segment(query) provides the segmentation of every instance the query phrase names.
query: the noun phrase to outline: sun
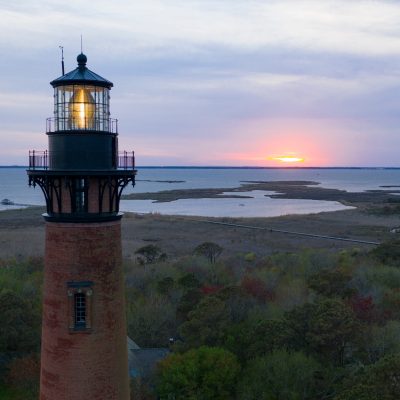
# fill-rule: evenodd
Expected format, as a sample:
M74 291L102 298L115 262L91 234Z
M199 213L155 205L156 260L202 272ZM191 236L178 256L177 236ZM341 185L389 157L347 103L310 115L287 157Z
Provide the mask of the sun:
M305 160L304 158L295 156L279 156L277 157L270 157L270 159L275 161L279 161L283 163L297 163L304 162Z

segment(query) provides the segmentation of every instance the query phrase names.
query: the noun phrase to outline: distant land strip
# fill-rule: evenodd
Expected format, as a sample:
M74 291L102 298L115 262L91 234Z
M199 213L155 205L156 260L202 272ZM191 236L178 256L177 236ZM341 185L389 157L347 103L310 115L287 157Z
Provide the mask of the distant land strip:
M275 193L265 196L277 199L295 199L337 201L345 205L360 206L370 204L396 203L400 202L400 197L394 193L400 193L400 190L373 190L361 192L348 192L344 190L324 188L318 186L319 182L309 181L243 181L240 187L220 188L204 188L167 190L156 192L134 193L123 195L121 199L128 200L152 200L155 202L169 202L181 199L218 198L253 198L247 193L242 193L257 190L269 191ZM231 192L228 194L223 194L227 192Z

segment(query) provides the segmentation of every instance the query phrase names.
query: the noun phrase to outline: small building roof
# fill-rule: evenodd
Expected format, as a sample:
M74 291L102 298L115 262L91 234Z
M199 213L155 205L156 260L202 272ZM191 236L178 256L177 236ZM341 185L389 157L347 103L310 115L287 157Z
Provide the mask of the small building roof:
M86 67L87 57L82 53L77 56L78 67L75 70L71 71L60 77L50 82L50 84L54 87L73 84L89 84L91 85L105 87L110 89L113 85L113 83L90 70Z
M154 374L156 369L157 363L166 357L171 351L167 348L142 348L130 350L128 355L129 363L129 373L131 377L140 377L146 379L150 377Z

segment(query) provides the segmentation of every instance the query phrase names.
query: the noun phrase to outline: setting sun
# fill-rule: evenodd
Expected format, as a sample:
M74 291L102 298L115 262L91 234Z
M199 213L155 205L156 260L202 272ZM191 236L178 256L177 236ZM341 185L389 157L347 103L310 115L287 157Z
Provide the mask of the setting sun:
M271 157L272 160L287 163L291 163L304 162L304 158L292 156L281 156L277 157Z

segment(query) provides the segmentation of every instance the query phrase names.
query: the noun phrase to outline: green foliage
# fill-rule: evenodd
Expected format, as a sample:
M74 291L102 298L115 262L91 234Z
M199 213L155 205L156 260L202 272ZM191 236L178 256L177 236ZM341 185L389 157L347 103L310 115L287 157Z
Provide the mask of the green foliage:
M392 354L400 353L400 321L388 321L385 325L381 326L377 325L369 326L364 326L362 330L363 349L363 353L365 356L365 363L373 363L385 356Z
M296 307L292 310L286 313L285 314L284 320L286 332L286 342L288 347L295 350L301 350L303 349L309 351L310 347L309 341L307 336L311 326L311 318L315 311L315 305L310 303L306 303L305 305Z
M240 287L236 286L229 286L219 290L215 296L224 302L228 312L230 321L234 323L243 321L247 318L249 310L253 307L256 303L255 299L247 293Z
M173 278L169 277L166 277L161 280L157 282L157 289L159 293L165 295L169 295L173 288L174 288L175 282Z
M378 246L373 250L371 252L372 255L380 261L385 264L392 265L400 268L400 240L397 239L383 243Z
M20 361L12 359L17 355L24 360L28 353L38 351L40 344L41 300L42 271L43 267L42 258L31 258L20 262L13 260L5 261L0 259L0 318L1 322L0 337L0 382L9 381L9 385L0 389L0 398L26 400L37 398L37 395L33 396L23 388L25 382L16 383L11 379L10 370L18 370L20 376L25 376L23 369L19 367L15 368L15 363ZM28 379L22 379L27 381L29 388L32 386ZM37 380L37 376L33 380Z
M133 303L127 304L127 316L128 334L140 347L166 347L170 337L174 337L176 333L176 317L175 307L164 297L155 295L147 299L142 298Z
M272 355L280 353L284 360L298 353L303 362L286 361L297 374L313 367L316 359L321 365L315 371L315 382L318 387L318 395L311 396L316 386L306 387L305 398L331 399L337 394L353 393L353 399L371 398L375 389L365 390L364 373L381 360L400 353L400 270L394 262L394 253L387 258L389 264L360 250L349 250L340 252L307 250L296 253L270 255L251 263L245 260L242 253L215 262L217 255L212 261L204 253L200 258L189 255L166 261L156 267L156 263L162 261L160 248L153 259L151 247L145 246L150 255L149 259L139 255L148 268L130 260L125 260L128 333L142 347L167 347L171 336L178 339L174 348L178 351L196 350L201 346L219 346L235 354L242 366L248 368L260 358L271 360ZM42 260L37 259L18 262L0 261L0 297L0 316L3 322L0 332L0 347L6 352L1 359L0 381L5 378L4 368L16 354L22 358L39 346L40 307L42 276ZM274 368L277 383L285 382L286 370L282 366ZM153 396L142 383L137 388L142 396ZM296 385L288 380L293 390L284 399L297 398ZM350 376L349 380L343 387L343 377ZM360 370L359 365L370 365ZM228 398L233 399L235 394L230 393Z
M252 263L253 262L256 260L256 256L255 253L251 252L250 252L246 254L245 254L244 258L246 262Z
M338 299L325 299L315 304L310 320L310 329L306 334L306 338L314 351L341 365L345 363L345 352L350 344L355 341L359 328L352 311L345 303Z
M0 352L30 352L38 349L40 342L40 315L29 299L23 298L19 295L9 290L3 289L0 293L0 318L2 326L0 332Z
M381 287L388 288L396 289L400 287L400 269L394 267L386 266L376 266L372 267L368 267L363 269L360 273L365 273L366 277L369 282L375 285L380 285Z
M249 361L248 365L243 372L243 376L239 383L238 396L241 400L298 400L315 399L317 390L316 377L317 373L321 370L320 364L311 357L306 355L302 352L289 352L285 350L276 350L269 354L263 357L259 357Z
M193 289L198 288L201 286L200 282L195 276L193 273L187 273L185 274L179 278L178 283L182 288L187 289Z
M182 295L177 306L177 319L183 322L188 319L188 315L199 303L203 296L199 289L190 289L186 293Z
M297 307L285 315L285 320L287 332L286 342L289 347L298 350L304 350L313 352L320 357L327 359L336 364L343 365L345 361L345 352L352 342L356 341L359 326L352 311L343 301L336 299L323 298L313 303L308 303L301 307Z
M274 299L276 304L285 311L289 310L296 306L300 306L304 304L308 299L308 295L309 291L305 282L304 279L296 278L291 279L285 276L277 286L275 289L275 297Z
M204 242L196 247L194 250L194 254L197 255L205 257L211 264L214 264L222 252L223 248L217 244L212 242Z
M199 347L203 345L212 346L219 346L223 341L225 332L231 321L229 310L224 301L215 296L205 296L199 303L194 310L189 313L188 320L180 326L179 331L187 348Z
M250 319L243 322L230 326L227 332L224 347L236 354L243 363L249 360L271 353L273 350L285 346L286 330L286 324L281 320L254 320Z
M396 354L387 356L381 359L376 363L362 369L354 376L348 379L345 385L345 389L334 399L337 400L394 400L399 398L400 388L400 354Z
M349 283L351 279L351 274L347 272L342 269L322 269L309 277L307 281L309 287L317 293L317 294L330 297L331 296L336 296L344 298L352 294L353 291L349 288Z
M240 366L233 354L224 349L208 347L203 346L197 349L191 350L183 354L172 354L159 363L159 375L157 385L157 391L161 400L171 399L178 400L231 400L234 396L235 384L240 370Z

